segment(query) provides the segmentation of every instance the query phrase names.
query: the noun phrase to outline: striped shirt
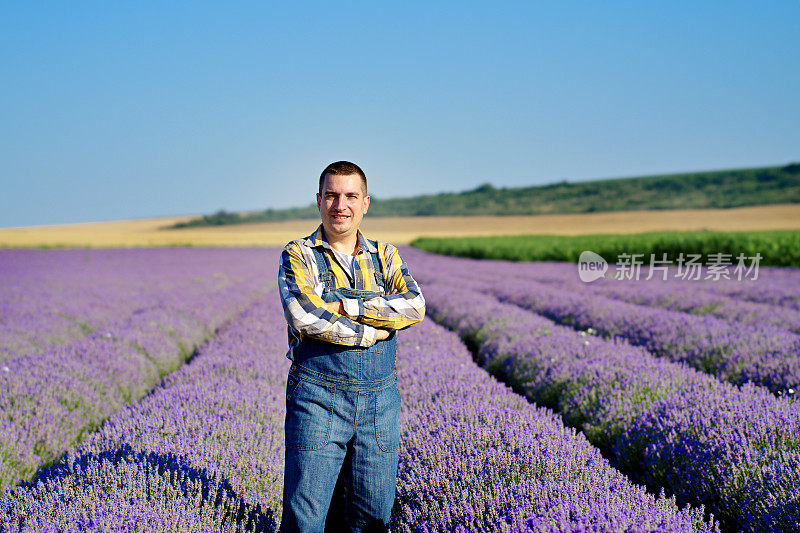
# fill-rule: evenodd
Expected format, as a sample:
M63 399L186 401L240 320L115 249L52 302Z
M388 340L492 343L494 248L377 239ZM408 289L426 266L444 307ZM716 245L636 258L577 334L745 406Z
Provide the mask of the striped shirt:
M425 313L425 301L417 283L410 274L396 247L381 241L375 241L377 247L357 229L358 249L353 261L352 271L343 258L337 257L324 235L322 224L310 236L289 242L284 248L279 259L278 281L281 299L288 326L288 338L290 352L305 335L340 345L370 347L376 342L376 328L403 329L421 321ZM324 283L320 281L319 270L312 249L320 246L327 259L336 288L347 288L376 291L381 291L383 295L370 298L342 298L344 315L326 310L323 298ZM376 251L383 266L385 291L376 286L374 266L370 254ZM396 289L397 294L386 294Z

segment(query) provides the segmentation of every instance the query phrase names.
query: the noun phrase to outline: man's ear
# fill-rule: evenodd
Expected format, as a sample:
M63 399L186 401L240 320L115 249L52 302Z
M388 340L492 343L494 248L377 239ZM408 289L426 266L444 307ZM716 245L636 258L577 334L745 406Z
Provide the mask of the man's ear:
M316 193L316 202L319 210L320 208L321 210L321 197L319 193Z
M366 214L370 203L370 197L368 194L364 199L364 214Z

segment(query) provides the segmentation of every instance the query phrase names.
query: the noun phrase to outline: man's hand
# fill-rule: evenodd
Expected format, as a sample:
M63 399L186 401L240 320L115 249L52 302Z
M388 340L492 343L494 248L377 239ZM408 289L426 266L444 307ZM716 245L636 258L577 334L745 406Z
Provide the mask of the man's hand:
M342 301L338 300L334 302L329 302L325 303L325 307L328 311L339 314L344 314L344 309ZM376 341L386 340L393 330L389 330L391 329L376 328ZM396 288L392 288L390 292L386 293L389 295L399 294L399 292Z
M325 303L325 308L329 311L333 313L342 314L343 316L344 312L343 303L339 300L333 302ZM399 291L394 287L387 295L399 294ZM383 340L382 338L378 340Z
M391 334L392 330L389 330L380 328L376 328L376 341L381 341L387 339L390 334ZM392 288L390 292L386 293L388 295L400 294L397 288Z
M343 305L341 301L337 300L338 301L327 303L325 304L325 308L332 313L343 314Z

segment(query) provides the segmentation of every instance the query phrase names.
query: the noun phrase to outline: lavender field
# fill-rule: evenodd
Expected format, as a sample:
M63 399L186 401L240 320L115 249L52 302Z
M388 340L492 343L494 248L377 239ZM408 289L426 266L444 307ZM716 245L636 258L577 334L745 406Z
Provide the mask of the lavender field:
M398 387L402 394L400 462L392 531L548 531L557 532L800 531L800 405L795 401L800 355L796 299L800 270L761 268L761 279L738 287L727 284L582 284L574 264L467 260L400 248L427 301L427 320L399 334ZM280 520L287 357L285 321L275 286L278 249L0 250L0 531L275 531Z

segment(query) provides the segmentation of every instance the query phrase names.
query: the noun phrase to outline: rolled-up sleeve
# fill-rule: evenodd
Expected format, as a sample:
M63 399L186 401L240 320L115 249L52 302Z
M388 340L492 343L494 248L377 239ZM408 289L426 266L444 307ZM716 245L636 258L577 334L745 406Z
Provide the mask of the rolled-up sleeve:
M294 241L285 246L279 259L278 280L280 295L285 317L290 327L304 335L340 345L369 347L375 343L375 328L370 325L357 322L346 316L328 310L323 299L313 291L313 276L309 266L304 258L298 243Z
M344 312L360 323L380 328L391 329L403 329L418 323L423 320L425 313L425 301L421 290L409 271L407 264L403 261L396 247L386 243L385 253L387 282L386 287L387 294L395 290L398 294L389 294L366 299L350 299L344 302Z

